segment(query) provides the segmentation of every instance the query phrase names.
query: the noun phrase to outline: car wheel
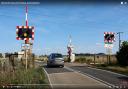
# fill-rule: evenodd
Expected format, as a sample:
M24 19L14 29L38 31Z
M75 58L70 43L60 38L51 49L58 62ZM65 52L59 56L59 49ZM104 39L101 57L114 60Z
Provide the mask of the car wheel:
M49 66L50 65L45 66L48 68Z

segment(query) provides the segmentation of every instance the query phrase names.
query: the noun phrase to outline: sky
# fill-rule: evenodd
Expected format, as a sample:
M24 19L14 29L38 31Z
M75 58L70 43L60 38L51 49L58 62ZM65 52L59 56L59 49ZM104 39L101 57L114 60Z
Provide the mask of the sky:
M72 39L72 44L74 47L74 53L106 53L106 48L104 48L104 32L124 32L121 36L122 41L123 40L128 40L128 5L114 4L104 4L106 5L98 4L84 4L80 3L76 4L65 4L61 3L63 4L52 4L32 5L28 5L28 22L29 26L34 26L35 28L35 38L33 42L34 43L33 48L33 52L37 54L37 55L44 54L49 54L55 52L59 52L63 54L67 54L67 46L69 42L69 35L71 35ZM25 5L0 5L0 52L4 53L7 52L17 52L21 50L21 44L25 42L21 40L16 40L16 26L20 26L25 25ZM112 50L112 53L116 53L117 50L118 52L118 35L116 35L116 41L114 42L114 46Z

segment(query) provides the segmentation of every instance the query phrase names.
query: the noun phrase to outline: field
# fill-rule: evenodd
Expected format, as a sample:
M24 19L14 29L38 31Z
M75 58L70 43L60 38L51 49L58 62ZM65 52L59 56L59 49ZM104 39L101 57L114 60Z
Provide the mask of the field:
M109 61L107 57L109 56L105 55L96 55L92 54L94 55L84 55L80 56L82 55L77 56L76 54L75 58L75 62L84 63L91 64L95 64L93 63L98 64L107 64ZM111 55L110 57L110 61L113 65L114 64L117 62L115 55ZM67 57L65 55L64 59L65 57L65 61L67 61Z

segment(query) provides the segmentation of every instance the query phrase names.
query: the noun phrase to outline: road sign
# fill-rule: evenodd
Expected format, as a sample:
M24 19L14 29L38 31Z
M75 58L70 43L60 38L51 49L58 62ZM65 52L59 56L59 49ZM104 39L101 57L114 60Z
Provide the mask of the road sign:
M105 44L112 44L115 40L115 33L113 32L104 32L104 40Z
M17 26L16 29L16 39L19 40L34 40L34 27L32 26Z
M105 44L104 46L105 48L109 48L112 49L114 45L112 44Z
M30 49L31 44L30 43L28 44L23 43L21 46L22 51L23 50L28 49L26 50Z

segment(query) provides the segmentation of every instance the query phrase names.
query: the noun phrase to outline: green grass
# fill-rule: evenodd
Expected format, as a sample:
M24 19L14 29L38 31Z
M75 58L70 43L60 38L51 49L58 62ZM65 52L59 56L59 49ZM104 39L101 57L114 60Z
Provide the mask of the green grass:
M22 85L27 84L31 84L31 86L27 86L25 87L30 87L32 89L34 87L39 88L39 86L35 87L37 86L32 86L32 84L48 84L48 81L42 67L40 67L33 69L28 69L26 72L26 70L22 68L18 69L14 72L11 72L7 71L9 72L5 71L0 73L0 85L11 85L9 84L13 85L12 84L16 85L19 84L24 84ZM49 88L49 86L45 85L47 86L42 86L41 89L43 87L45 89Z

